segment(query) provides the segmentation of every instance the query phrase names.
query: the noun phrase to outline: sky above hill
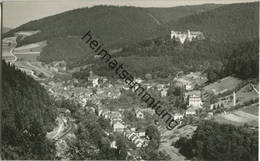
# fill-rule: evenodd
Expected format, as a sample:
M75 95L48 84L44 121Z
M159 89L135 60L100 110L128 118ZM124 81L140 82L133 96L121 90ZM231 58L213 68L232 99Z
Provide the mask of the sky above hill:
M97 5L106 5L127 6L150 7L170 7L186 5L194 5L208 3L227 4L231 3L250 2L257 1L255 0L8 0L8 2L4 0L3 7L3 26L13 28L17 27L32 20L39 19L48 16L53 15L70 10L85 7L91 7Z

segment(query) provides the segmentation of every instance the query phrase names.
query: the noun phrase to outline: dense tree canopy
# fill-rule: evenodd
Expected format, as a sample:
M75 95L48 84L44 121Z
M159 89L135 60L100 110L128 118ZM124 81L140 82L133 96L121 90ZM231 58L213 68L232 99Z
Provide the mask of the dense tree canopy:
M224 124L219 124L211 121L207 121L201 123L195 132L191 139L182 138L174 145L180 148L180 152L184 155L189 158L196 158L200 160L219 160L240 161L258 161L258 131L254 131L245 127L236 127L232 125Z
M33 160L38 159L55 159L54 144L47 140L46 135L46 131L51 131L54 126L55 122L55 110L56 106L53 100L49 97L47 92L40 84L24 73L12 66L2 61L3 80L2 81L3 92L3 96L1 104L2 112L1 132L2 136L2 159L17 159L22 160L29 159Z
M233 52L228 58L227 62L225 66L225 74L229 75L230 74L234 74L239 77L244 79L249 78L258 78L259 72L259 41L257 40L253 41L241 44L238 48L233 51Z

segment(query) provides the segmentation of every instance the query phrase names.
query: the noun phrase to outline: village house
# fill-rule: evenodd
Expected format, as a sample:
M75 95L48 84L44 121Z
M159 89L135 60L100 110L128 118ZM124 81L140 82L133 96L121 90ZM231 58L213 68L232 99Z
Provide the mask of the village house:
M95 112L95 108L90 106L85 106L85 109L92 112Z
M136 118L140 119L144 119L144 113L141 111L137 109L135 112Z
M127 137L130 135L131 131L128 129L126 129L123 133L124 136Z
M105 91L99 88L98 88L96 92L96 94L100 95L104 93Z
M192 115L196 115L196 112L197 108L191 107L187 109L185 113L186 115L187 116Z
M159 91L161 91L165 89L165 84L157 84L156 87Z
M54 93L53 89L51 89L47 90L51 93L49 94L54 94Z
M184 96L184 100L187 101L188 101L189 96L196 95L197 96L201 96L201 91L199 90L191 90L193 91L189 91L185 92Z
M189 97L189 102L188 106L197 107L202 107L202 104L201 97L197 95L192 95L190 96Z
M174 113L174 117L173 115L174 120L182 120L184 116L183 114L177 113L175 115Z
M122 122L118 121L114 123L113 126L113 131L116 132L120 132L120 133L124 132L125 126Z
M145 82L141 84L145 87L147 88L145 89L149 89L153 87L153 85L148 82Z
M113 140L110 145L110 148L117 149L116 142L117 141Z
M139 147L144 147L148 145L148 141L144 138L145 136L145 135L144 131L140 131L140 134L138 131L137 133L132 131L128 129L126 130L125 130L123 134L124 134L124 135L129 141L133 142L136 146L136 147L141 148Z
M151 115L155 114L155 110L150 108L136 108L135 111L141 111L144 115L145 117L145 114L150 115Z
M56 61L51 63L53 69L57 72L59 71L60 72L65 72L67 68L66 67L67 64L66 63L63 59L62 61Z
M191 72L188 74L184 75L180 77L176 77L175 76L174 81L180 84L185 87L185 89L189 91L194 89L196 85L201 85L205 83L206 81L207 83L207 77L199 72Z
M130 87L126 86L121 87L125 90L129 90L129 88Z
M136 133L138 137L145 137L146 135L145 130L138 130Z
M208 117L212 118L214 114L212 113L214 112L209 112L208 115Z
M104 111L102 109L98 108L97 111L98 111L97 115L100 116L102 116L102 114Z
M190 91L185 93L184 98L184 100L188 101L188 106L198 107L202 107L201 91L197 90L193 90L195 91Z
M139 148L143 146L144 141L140 139L137 139L134 143L137 145L135 146Z
M116 111L111 111L110 116L110 118L122 118L122 114L120 112Z
M110 119L110 114L111 112L107 110L105 110L102 115L105 119Z
M126 134L126 135L129 141L132 141L138 138L138 137L133 131L132 133L128 134L130 133Z
M115 119L110 119L110 125L113 126L113 124L114 124L119 121L119 122L123 122L124 121L120 118L113 118ZM127 127L127 125L124 126Z
M110 123L112 126L115 122L120 121L122 122L122 116L120 112L113 111L109 113L108 119L110 119Z
M130 130L134 132L135 130L136 132L136 128L135 127L131 127Z
M88 82L92 84L92 87L97 87L99 85L99 81L100 77L96 75L95 76L91 70L89 73Z
M140 78L136 78L135 81L135 82L140 83L144 81Z
M168 88L167 90L166 88L162 90L161 93L161 97L166 97L167 95Z

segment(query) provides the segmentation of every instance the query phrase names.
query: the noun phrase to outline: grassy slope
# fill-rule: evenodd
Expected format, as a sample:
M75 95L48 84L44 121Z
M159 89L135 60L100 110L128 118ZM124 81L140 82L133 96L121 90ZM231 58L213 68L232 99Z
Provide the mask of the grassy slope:
M2 28L3 33L5 33L11 30L11 28L5 27Z

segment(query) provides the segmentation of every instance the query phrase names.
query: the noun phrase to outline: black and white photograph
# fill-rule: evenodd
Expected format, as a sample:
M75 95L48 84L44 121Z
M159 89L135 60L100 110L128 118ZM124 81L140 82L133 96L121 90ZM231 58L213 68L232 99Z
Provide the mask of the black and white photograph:
M259 161L259 155L259 21L259 0L253 0L3 0L0 4L1 29L0 100L1 108L0 127L0 160L77 160L95 161L99 160L154 161Z

